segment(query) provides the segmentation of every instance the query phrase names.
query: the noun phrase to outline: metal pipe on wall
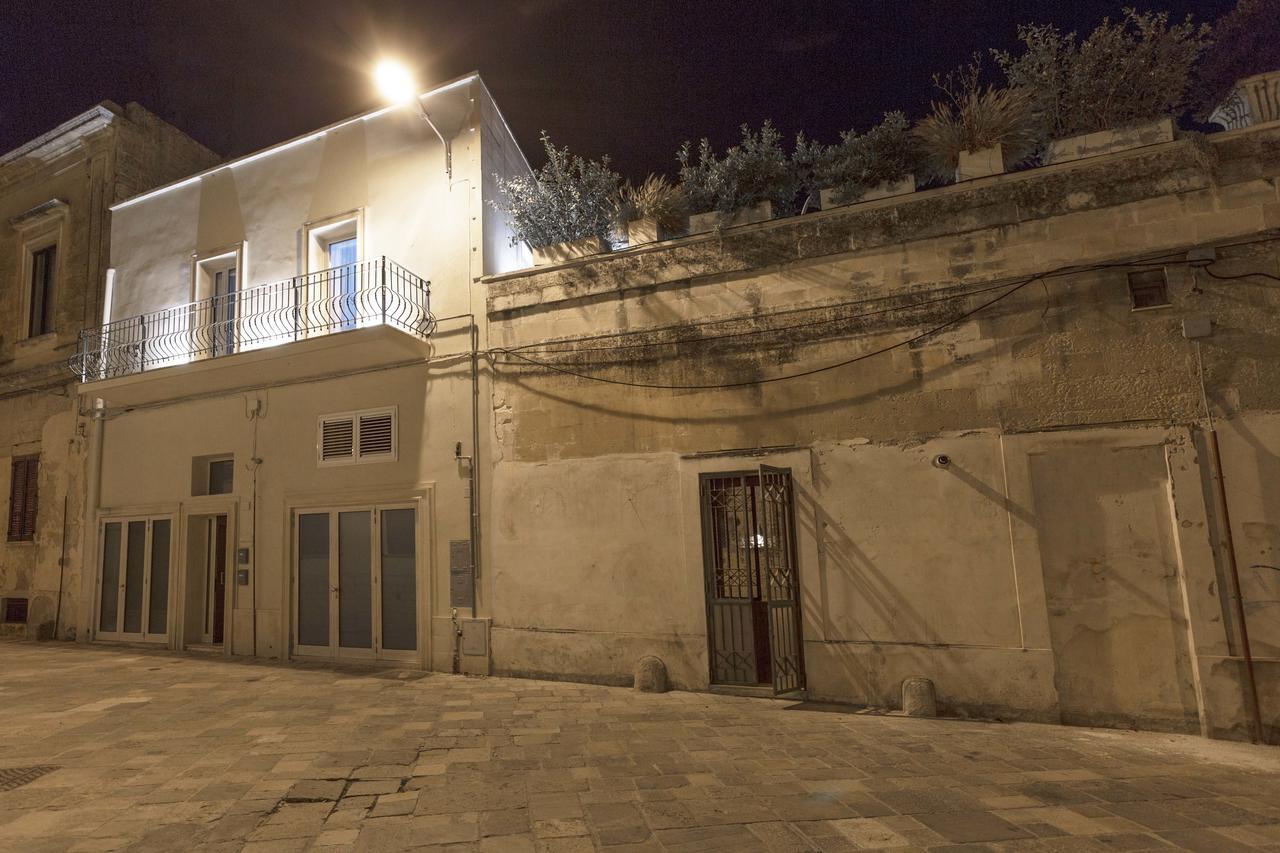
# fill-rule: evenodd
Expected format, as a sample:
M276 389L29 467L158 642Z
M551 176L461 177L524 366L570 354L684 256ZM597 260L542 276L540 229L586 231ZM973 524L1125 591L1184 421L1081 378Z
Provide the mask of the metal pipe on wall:
M1208 430L1208 443L1210 451L1212 470L1221 515L1222 543L1232 583L1235 615L1240 632L1241 650L1245 665L1251 734L1252 741L1260 744L1263 740L1260 705L1254 663L1249 639L1246 615L1243 600L1243 593L1239 576L1218 439L1215 427Z

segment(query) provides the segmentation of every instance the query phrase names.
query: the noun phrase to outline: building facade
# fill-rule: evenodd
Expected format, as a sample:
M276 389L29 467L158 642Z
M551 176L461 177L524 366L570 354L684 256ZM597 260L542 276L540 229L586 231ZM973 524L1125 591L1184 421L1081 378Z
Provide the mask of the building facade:
M111 203L217 162L216 155L137 104L122 107L106 101L24 145L0 156L0 473L0 499L5 499L5 534L0 540L0 612L3 632L46 637L74 635L77 623L72 604L79 581L84 435L78 428L74 383L66 367L76 350L79 330L101 323L103 287L108 264Z
M1273 741L1280 723L1280 461L1280 243L1280 127L1268 125L1061 163L488 279L495 435L486 529L493 672L628 684L637 659L657 655L678 687L772 693L806 687L808 698L896 708L904 678L931 678L944 712L973 716L1161 729L1244 739L1260 728Z
M376 110L125 201L112 210L112 289L107 322L86 338L79 363L86 417L89 512L78 617L87 637L252 655L451 668L454 603L472 616L478 435L485 434L474 354L484 332L479 277L522 264L504 223L488 207L495 175L529 170L480 78L472 74L440 87L413 104Z
M529 169L479 78L471 74L425 95L417 106L380 109L115 205L106 324L86 335L78 357L87 497L76 615L81 637L284 659L350 661L627 685L640 658L660 657L674 686L895 707L904 678L931 678L946 713L1275 738L1280 712L1278 397L1280 128L1265 126L1163 143L531 269L491 205L496 178Z

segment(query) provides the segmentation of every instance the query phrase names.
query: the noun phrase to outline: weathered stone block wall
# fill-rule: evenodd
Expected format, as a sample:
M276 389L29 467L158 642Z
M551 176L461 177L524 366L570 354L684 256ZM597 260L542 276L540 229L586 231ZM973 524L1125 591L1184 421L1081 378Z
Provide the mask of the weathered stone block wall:
M929 675L947 711L1242 735L1246 732L1238 643L1224 591L1229 585L1211 482L1201 452L1206 396L1221 429L1237 539L1249 536L1238 561L1270 559L1276 516L1267 487L1232 482L1236 472L1273 464L1280 397L1280 292L1254 273L1280 274L1273 229L1280 228L1280 133L1275 129L1198 138L837 209L488 280L490 331L493 355L494 493L488 511L503 535L491 537L495 669L621 682L640 653L664 657L676 685L705 688L709 677L696 473L785 463L796 477L805 650L811 695L888 706L906 675ZM1165 267L1171 306L1131 311L1127 273ZM1280 720L1270 638L1256 650L1269 725ZM1251 613L1275 598L1267 569L1242 569ZM1213 319L1213 334L1197 343L1182 336L1182 321L1203 315ZM856 359L854 364L785 381L738 385ZM1212 269L1188 261L1188 249L1216 246ZM942 452L955 460L945 471L930 463ZM627 385L720 386L673 390Z
M7 520L12 457L37 453L41 456L36 540L9 542L0 533L0 596L13 595L29 598L28 626L30 635L72 637L78 630L80 576L85 561L81 553L85 466L85 426L78 417L73 378L67 365L76 348L80 329L100 323L104 282L109 260L109 207L123 192L147 189L217 163L218 156L135 103L123 108L106 105L111 122L89 133L60 140L49 160L32 156L0 167L0 500ZM67 205L54 295L55 335L24 341L22 307L22 238L9 221L51 200Z

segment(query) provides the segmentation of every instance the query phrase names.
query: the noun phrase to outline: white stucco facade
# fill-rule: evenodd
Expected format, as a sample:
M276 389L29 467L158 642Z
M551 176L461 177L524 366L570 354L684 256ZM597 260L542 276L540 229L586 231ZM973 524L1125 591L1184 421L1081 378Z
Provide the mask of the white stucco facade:
M484 335L471 318L484 310L476 279L520 265L522 258L485 196L494 174L528 168L485 86L474 73L439 87L420 98L430 124L413 105L375 110L124 202L113 209L111 296L100 359L89 365L81 392L85 410L92 409L85 549L91 560L79 597L84 638L162 643L174 648L211 644L227 654L388 661L448 669L453 648L448 566L468 563L474 488L470 464L478 435L472 348ZM321 456L321 420L346 419L352 458ZM371 442L389 442L365 456L365 421ZM311 536L326 553L309 557ZM327 542L307 531L332 529Z

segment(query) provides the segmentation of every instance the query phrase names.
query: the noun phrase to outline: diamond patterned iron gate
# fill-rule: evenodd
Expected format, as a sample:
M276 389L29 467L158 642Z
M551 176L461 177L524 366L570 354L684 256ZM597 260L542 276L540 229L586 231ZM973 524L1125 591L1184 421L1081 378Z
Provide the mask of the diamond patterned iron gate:
M700 491L712 683L739 685L771 684L776 694L804 688L795 551L794 516L790 470L762 466L755 472L702 475Z

